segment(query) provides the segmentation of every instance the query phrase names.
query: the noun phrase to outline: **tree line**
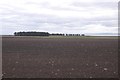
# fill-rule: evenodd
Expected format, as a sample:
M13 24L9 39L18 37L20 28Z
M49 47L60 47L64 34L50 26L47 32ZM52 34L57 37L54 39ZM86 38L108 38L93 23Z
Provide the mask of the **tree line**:
M49 33L47 32L15 32L14 35L17 36L49 36Z
M17 36L85 36L85 34L67 34L55 33L49 34L51 33L45 32L15 32L14 35Z

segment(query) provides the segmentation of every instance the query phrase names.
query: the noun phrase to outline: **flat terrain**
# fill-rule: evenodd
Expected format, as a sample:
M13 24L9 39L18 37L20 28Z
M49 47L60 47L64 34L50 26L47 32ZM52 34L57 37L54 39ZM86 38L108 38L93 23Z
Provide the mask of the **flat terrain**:
M98 38L100 37L94 38L88 38L84 37L80 38L58 38L60 37L54 38L50 38L30 37L3 37L3 48L2 46L3 51L2 56L3 54L3 66L2 64L3 70L3 77L6 78L57 78L106 78L117 78L118 76L118 40L115 38L104 38L106 37Z

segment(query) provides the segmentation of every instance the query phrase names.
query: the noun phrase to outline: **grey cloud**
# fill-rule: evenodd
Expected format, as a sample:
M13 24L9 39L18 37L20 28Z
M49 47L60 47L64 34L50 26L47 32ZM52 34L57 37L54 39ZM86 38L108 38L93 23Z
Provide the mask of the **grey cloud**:
M107 8L116 9L117 7L117 3L115 2L100 2L88 3L74 2L70 4L72 5L70 6L79 7L84 7L91 8L89 7L99 8L99 7L103 8Z
M78 9L67 7L65 7L61 5L62 6L58 5L56 6L49 4L51 3L45 2L40 3L32 2L27 2L24 4L35 5L36 5L40 8L44 8L54 10L69 11L80 11ZM67 5L70 6L72 5Z
M115 27L117 26L116 19L117 21L116 17L98 17L100 16L93 18L83 18L77 17L79 18L69 17L70 18L61 17L53 15L45 14L29 13L27 12L23 9L16 7L8 5L7 6L3 5L0 6L4 6L0 8L5 12L0 13L2 25L4 27L3 30L4 31L11 32L13 33L14 31L27 30L36 30L40 29L45 30L49 30L50 32L54 31L53 32L57 30L60 32L61 31L67 31L68 29L68 33L69 32L73 30L77 30L76 31L80 29L80 30L85 29L87 28L83 28L87 25L94 24L99 24L103 25L107 27ZM87 4L80 3L74 2L76 3L73 3L69 6L81 7L79 6L85 7L89 7L89 5L90 5L97 8L97 7L101 6L99 7L106 7L106 6L110 8L114 8L116 7L114 3L113 4L108 2L109 3L95 3L92 5L93 4L89 4L85 3ZM50 9L57 10L73 10L75 9L61 7L57 6L58 7L52 6L48 3L41 3L43 7ZM57 27L56 28L46 27L45 25L46 23L51 26L53 25ZM36 4L36 3L33 3L35 6ZM29 4L33 4L31 3L26 3ZM37 4L38 5L40 5L41 4ZM44 5L45 4L47 5ZM64 30L65 29L67 30Z
M45 23L58 25L62 27L71 27L69 28L76 27L84 27L85 25L94 24L101 24L109 27L114 25L112 24L115 22L111 21L114 19L109 20L111 19L107 20L107 19L105 20L104 18L102 19L97 18L99 19L81 19L77 18L79 19L74 18L76 19L72 18L62 18L55 16L57 17L49 15L37 14L31 14L25 13L21 14L20 12L19 16L9 19L6 19L2 20L3 22L10 23L14 23L14 24L28 27L29 26L37 27L40 26L38 27L42 26L41 27L44 25L41 25Z

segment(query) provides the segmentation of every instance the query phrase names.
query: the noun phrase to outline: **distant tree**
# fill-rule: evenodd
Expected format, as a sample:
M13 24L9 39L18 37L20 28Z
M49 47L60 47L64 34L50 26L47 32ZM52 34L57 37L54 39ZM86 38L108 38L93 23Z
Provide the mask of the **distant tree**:
M85 36L85 34L81 34L81 36Z
M14 35L16 36L17 34L15 31Z
M14 35L17 36L49 36L49 33L47 32L15 32Z
M78 34L75 35L78 36Z

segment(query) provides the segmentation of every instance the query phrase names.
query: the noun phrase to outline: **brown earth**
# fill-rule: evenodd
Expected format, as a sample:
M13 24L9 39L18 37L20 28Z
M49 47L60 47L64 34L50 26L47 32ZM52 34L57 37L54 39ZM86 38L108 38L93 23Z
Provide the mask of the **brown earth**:
M57 78L55 77L60 78L117 78L118 76L118 43L117 39L98 39L74 38L43 38L25 37L3 37L3 48L2 46L3 51L2 55L3 59L3 66L2 64L3 70L3 78Z

